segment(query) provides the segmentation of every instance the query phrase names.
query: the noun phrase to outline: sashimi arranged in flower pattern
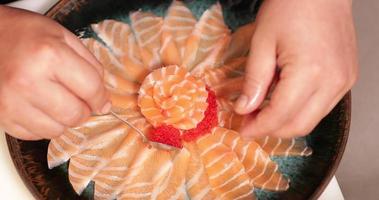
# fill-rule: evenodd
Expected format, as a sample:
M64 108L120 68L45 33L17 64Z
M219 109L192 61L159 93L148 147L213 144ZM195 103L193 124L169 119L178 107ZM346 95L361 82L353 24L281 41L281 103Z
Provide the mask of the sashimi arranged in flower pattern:
M255 199L254 188L275 191L286 191L290 186L290 180L280 172L278 164L271 160L270 156L309 156L312 152L304 138L283 139L270 137L244 140L238 132L246 116L239 115L233 111L233 103L241 92L250 39L254 32L254 23L247 24L232 32L224 22L221 4L214 4L197 20L182 1L173 1L164 18L149 12L137 11L130 13L130 24L110 19L102 21L91 26L98 37L82 39L86 46L104 66L104 76L106 87L110 91L113 111L133 125L129 126L112 115L94 116L77 127L67 129L63 135L50 141L47 158L50 169L69 161L68 173L70 182L76 192L80 195L92 180L94 184L94 199Z

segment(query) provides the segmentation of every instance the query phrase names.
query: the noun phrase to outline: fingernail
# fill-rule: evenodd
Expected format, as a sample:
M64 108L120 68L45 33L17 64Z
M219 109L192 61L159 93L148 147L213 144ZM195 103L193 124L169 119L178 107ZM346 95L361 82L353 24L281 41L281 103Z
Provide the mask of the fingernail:
M248 104L249 99L246 95L242 94L238 99L236 103L235 102L235 107L237 111L242 112L246 109L246 107Z
M103 107L101 110L101 113L104 114L108 114L110 111L112 106L111 102L107 102Z

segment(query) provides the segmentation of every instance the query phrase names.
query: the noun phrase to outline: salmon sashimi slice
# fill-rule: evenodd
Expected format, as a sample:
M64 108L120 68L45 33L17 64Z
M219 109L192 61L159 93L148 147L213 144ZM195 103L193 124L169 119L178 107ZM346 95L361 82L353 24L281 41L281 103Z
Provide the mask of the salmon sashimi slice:
M186 190L190 197L194 200L211 200L218 199L215 193L209 183L208 176L205 169L204 165L203 165L199 154L197 145L193 142L185 143L184 146L189 150L190 154L190 161L187 168L186 175Z
M272 156L309 156L312 154L312 150L309 146L308 148L305 138L288 138L288 139L272 137L267 136L265 137L260 139L256 139L256 140L265 151L266 152Z
M78 146L74 143L82 143L85 138L85 135L73 129L66 129L63 135L62 135L58 138L51 140L49 144L47 156L48 165L49 169L51 169L62 164L67 161L68 161L71 156L77 154L80 150L79 146Z
M139 47L141 57L144 64L146 66L150 69L154 69L161 66L161 59L159 53L161 46L161 37L162 31L163 19L149 12L136 11L130 14L131 25Z
M166 16L164 20L162 31L162 37L161 42L162 46L160 52L162 59L163 65L181 65L184 54L186 42L189 36L192 32L197 21L190 10L185 6L183 2L174 0L169 8Z
M136 40L132 31L128 24L119 21L113 20L105 20L97 24L93 24L91 27L112 51L112 52L124 66L126 69L127 73L134 74L134 77L137 77L137 82L141 82L143 78L147 73L147 71L143 65L142 60Z
M218 138L214 137L214 134L209 134L196 141L199 151L200 156L203 164L205 165L205 169L208 176L209 182L212 188L218 196L222 199L254 199L253 191L253 187L250 183L250 177L246 174L245 169L241 162L237 159L237 155L229 148L223 144L223 141Z
M241 127L241 126L244 122L245 118L245 116L237 114L238 113L222 110L221 109L218 113L218 116L219 126L222 127L229 129L231 129L235 131L239 131Z
M154 127L165 124L174 126L176 128L187 130L195 127L204 117L204 112L208 105L206 101L208 94L206 90L205 85L202 81L197 79L189 74L185 69L174 65L155 70L145 78L139 91L138 102L141 112Z
M225 128L233 130L238 132L245 121L247 116L245 115L239 115L238 113L234 112L234 104L231 100L223 98L219 98L217 102L218 104L219 109L218 114L218 118L219 126Z
M124 61L125 62L123 62L112 53L109 49L99 42L94 39L90 38L91 39L82 39L83 44L88 48L91 53L97 58L106 70L113 74L116 74L128 80L137 82L141 82L146 75L148 74L149 70L146 69L142 66L135 66L131 64Z
M220 38L214 46L214 47L205 59L199 63L192 69L191 73L197 76L202 76L205 70L208 69L214 68L222 65L223 61L222 58L227 47L228 47L230 40L230 36L226 33L224 36Z
M215 85L211 88L217 93L215 94L219 97L225 98L230 100L234 100L235 99L241 94L244 81L244 77L238 77L234 78L230 78L226 79L218 84Z
M137 94L140 86L138 83L127 80L123 78L119 75L110 73L108 70L104 70L104 80L106 85L106 89L111 90L116 93L123 94Z
M210 69L206 69L203 74L202 77L206 84L210 86L216 86L222 83L227 78L233 76L240 76L244 74L240 71L245 67L246 63L246 59L245 57L241 57L239 58L233 59L226 63L222 66Z
M95 183L95 190L94 194L96 199L114 199L118 194L115 193L115 188L120 187L126 175L133 160L137 159L138 153L144 148L146 148L146 144L143 143L138 134L133 131L130 131L123 141L119 148L111 157L110 161L96 175L93 179Z
M121 124L118 126L105 133L108 137L103 137L101 141L88 147L83 151L79 154L72 156L69 163L69 179L75 191L79 194L83 191L92 179L109 161L110 156L113 154L120 145L123 139L126 135L128 131L125 126Z
M132 31L128 24L118 21L112 19L108 19L100 22L96 24L92 24L91 27L92 29L103 42L111 49L115 56L119 58L125 55L129 56L131 60L135 61L136 64L142 65L141 58L139 54L138 46L135 39Z
M240 57L245 56L247 55L250 49L251 40L253 36L255 29L255 23L252 22L238 28L232 35L231 42L224 55L223 60L227 61L231 59Z
M141 151L131 165L121 185L115 189L117 195L117 199L152 199L151 197L154 186L158 183L163 179L168 176L169 171L173 164L173 163L170 151L155 149L157 148L148 148L144 147Z
M51 169L62 164L70 159L73 155L77 154L80 150L80 146L76 144L78 144L83 143L86 138L86 136L80 132L76 130L72 129L65 129L64 134L57 138L51 140L48 147L47 160L49 169Z
M179 199L183 200L186 199L186 173L189 161L190 155L189 151L185 149L181 149L179 153L174 157L172 166L165 178L160 182L156 184L154 189L152 192L151 199L165 200L170 199Z
M137 102L137 95L135 94L123 94L115 93L111 91L110 94L110 99L112 103L112 107L113 107L119 110L125 110L129 109L136 110L138 109Z
M219 98L217 99L218 111L222 111L233 112L234 110L234 105L233 105L234 103L230 100L223 98Z
M106 137L108 134L102 134L109 131L120 124L119 120L110 115L105 115L103 116L96 116L92 117L88 120L80 125L79 127L66 129L62 135L58 137L51 140L49 144L47 157L48 165L50 169L55 167L67 161L70 157L75 155L79 153L92 144L101 141L102 137ZM134 120L136 119L143 120L140 114L134 111L128 111L120 114L123 118L128 119Z
M218 43L218 41L230 33L228 28L224 22L222 10L221 5L218 3L211 7L211 8L204 12L200 19L195 26L194 30L191 34L187 40L185 54L184 54L182 66L186 67L188 70L192 70L195 66L206 58L212 50L214 50Z
M270 159L269 155L254 141L245 141L241 138L237 132L228 129L216 127L212 131L212 135L214 135L216 139L215 140L219 141L229 147L234 152L237 154L239 160L243 165L246 172L250 177L250 183L256 187L267 190L278 191L286 191L289 187L289 183L285 177L280 173L278 169L278 165Z

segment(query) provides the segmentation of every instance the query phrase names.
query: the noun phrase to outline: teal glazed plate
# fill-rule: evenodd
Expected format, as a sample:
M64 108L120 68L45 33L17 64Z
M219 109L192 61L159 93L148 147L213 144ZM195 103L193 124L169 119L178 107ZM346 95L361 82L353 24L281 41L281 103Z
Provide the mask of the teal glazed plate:
M307 143L313 148L313 155L309 157L272 158L280 165L280 171L291 180L290 188L284 192L271 192L260 190L255 190L258 199L289 199L293 200L310 199L317 199L324 190L335 173L344 151L347 142L351 115L351 96L349 92L338 104L318 125L307 138ZM40 200L63 199L93 199L93 184L90 184L82 195L78 196L72 188L67 176L67 163L51 170L48 169L47 160L47 153L48 141L23 141L7 136L8 145L13 162L24 182L36 199ZM66 0L62 0L49 11L46 15L57 21L77 35L92 35L89 25L107 19L115 19L128 22L128 12L140 9L153 12L162 17L172 0ZM221 0L226 23L232 30L253 20L261 2L252 0ZM184 0L186 4L197 17L213 4L216 0L197 1L193 0Z

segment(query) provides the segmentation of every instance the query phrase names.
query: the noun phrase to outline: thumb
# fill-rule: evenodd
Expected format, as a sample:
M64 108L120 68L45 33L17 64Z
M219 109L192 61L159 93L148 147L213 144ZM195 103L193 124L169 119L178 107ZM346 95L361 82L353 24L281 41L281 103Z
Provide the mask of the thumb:
M246 67L245 78L242 93L238 99L235 104L235 111L239 114L246 114L250 113L258 108L263 101L265 97L271 82L273 78L275 73L276 63L276 59L275 40L266 36L260 37L256 33L253 37L251 46L249 56Z

